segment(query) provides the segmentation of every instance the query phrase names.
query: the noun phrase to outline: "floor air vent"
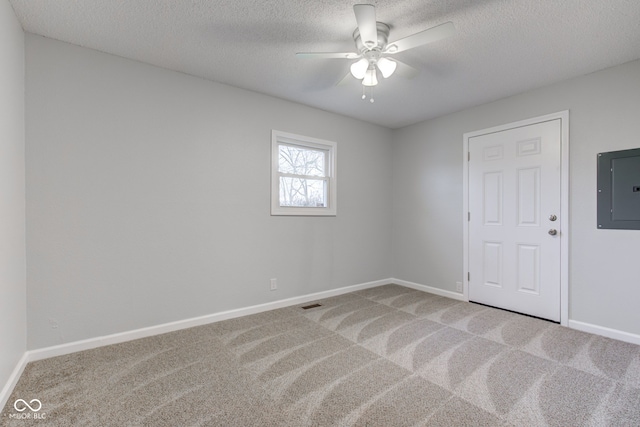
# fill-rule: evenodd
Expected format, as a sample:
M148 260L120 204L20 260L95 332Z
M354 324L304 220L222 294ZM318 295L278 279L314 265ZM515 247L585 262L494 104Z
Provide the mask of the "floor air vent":
M306 306L300 307L305 310L313 308L319 307L323 306L320 304L314 304Z

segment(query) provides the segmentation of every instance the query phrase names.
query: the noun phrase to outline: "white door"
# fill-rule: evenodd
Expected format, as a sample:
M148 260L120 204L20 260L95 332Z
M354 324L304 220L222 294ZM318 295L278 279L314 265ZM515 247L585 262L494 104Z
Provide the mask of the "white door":
M561 120L557 119L476 136L469 138L468 190L469 204L469 300L560 322L561 266L560 226L561 186Z

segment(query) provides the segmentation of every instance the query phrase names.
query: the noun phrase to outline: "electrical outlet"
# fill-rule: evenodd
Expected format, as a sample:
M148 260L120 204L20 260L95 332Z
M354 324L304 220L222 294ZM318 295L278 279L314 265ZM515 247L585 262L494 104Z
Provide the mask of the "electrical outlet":
M463 291L463 286L462 282L456 282L456 291L460 293L464 292Z
M273 291L277 289L277 280L276 278L272 278L270 281L270 290Z

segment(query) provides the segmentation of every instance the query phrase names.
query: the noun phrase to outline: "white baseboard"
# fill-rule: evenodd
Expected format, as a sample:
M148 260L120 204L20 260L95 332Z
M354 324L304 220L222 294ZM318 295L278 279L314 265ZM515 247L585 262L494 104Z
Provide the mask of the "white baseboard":
M91 349L103 346L115 344L166 333L234 318L290 306L307 302L392 283L392 279L384 279L340 288L271 302L212 314L173 322L153 326L69 343L28 351L28 361L39 360Z
M18 362L16 366L9 377L9 379L0 392L0 412L7 402L14 388L22 374L28 362L29 362L27 353L25 353Z
M391 283L394 283L399 285L433 294L454 299L462 301L467 301L463 294L455 292L445 290L425 285L415 283L399 279L391 278L393 279L389 279Z
M596 325L574 320L569 320L568 325L570 328L618 340L638 345L640 345L640 335L630 333L618 330Z

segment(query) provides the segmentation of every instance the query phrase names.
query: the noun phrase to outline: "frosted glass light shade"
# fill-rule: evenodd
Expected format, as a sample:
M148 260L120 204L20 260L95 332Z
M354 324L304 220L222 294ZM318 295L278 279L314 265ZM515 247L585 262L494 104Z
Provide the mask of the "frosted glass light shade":
M382 74L384 78L387 78L391 76L394 72L396 70L397 64L396 62L387 58L381 58L377 61L377 65Z
M365 58L361 58L360 60L352 64L350 68L351 73L355 78L360 80L364 78L366 73L369 66L369 61Z
M362 81L363 86L376 86L378 83L375 67L372 66L368 68Z

